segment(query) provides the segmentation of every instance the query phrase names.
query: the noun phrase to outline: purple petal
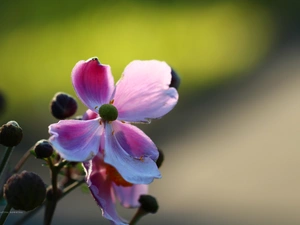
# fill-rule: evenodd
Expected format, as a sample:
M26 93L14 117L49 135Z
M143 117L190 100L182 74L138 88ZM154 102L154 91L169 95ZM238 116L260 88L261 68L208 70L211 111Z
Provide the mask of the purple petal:
M127 123L123 123L119 121L115 121L111 124L114 132L115 137L122 148L123 149L131 156L135 158L148 157L149 157L153 160L156 161L159 155L158 149L151 139L141 130L135 126Z
M178 94L176 88L170 88L169 86L171 82L171 68L166 63L155 60L148 61L133 61L124 70L123 76L117 84L114 97L114 104L118 110L118 119L130 122L149 122L150 119L160 118L171 110L176 104L178 100Z
M142 184L137 184L130 187L116 186L118 185L113 184L114 190L116 195L122 206L136 208L140 206L139 199L140 195L148 194L148 185Z
M100 126L98 118L93 120L63 120L49 126L49 132L51 136L49 140L60 155L65 159L71 161L80 161L78 162L86 161L90 159L98 153L100 144L100 137L103 132L103 126Z
M107 219L111 221L111 224L119 225L123 225L128 224L121 218L118 215L115 208L115 198L112 187L112 183L109 179L105 179L105 175L101 173L104 164L102 160L97 156L90 161L83 164L86 170L89 171L89 175L86 180L89 187L92 195L99 206L102 210L102 215Z
M112 124L107 123L105 129L105 137L104 160L105 162L114 166L121 175L125 180L131 183L138 184L147 184L152 182L154 178L162 178L155 162L151 157L155 158L157 156L151 155L142 155L138 157L134 154L137 153L152 153L154 149L146 149L153 145L147 141L149 140L139 133L136 133L135 139L131 136L120 130L119 122L115 121L111 123ZM144 143L146 150L140 149ZM131 138L126 139L127 135ZM135 149L134 144L138 145ZM132 134L134 133L134 130L131 130ZM116 130L113 129L116 127ZM130 155L131 152L133 155ZM125 130L128 131L129 129Z
M109 103L111 97L114 90L114 80L111 71L110 66L106 65L101 65L97 58L92 58L86 61L79 61L75 66L72 71L72 82L77 95L85 105L93 111L98 112L98 108L103 104Z
M100 116L98 115L100 114L93 112L95 111L93 111L89 109L83 114L82 119L83 120L89 120L94 119Z

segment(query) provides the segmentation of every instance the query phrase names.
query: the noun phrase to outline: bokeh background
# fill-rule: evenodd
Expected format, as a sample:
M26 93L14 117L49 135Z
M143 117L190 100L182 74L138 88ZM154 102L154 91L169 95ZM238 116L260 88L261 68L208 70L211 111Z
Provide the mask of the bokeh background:
M30 0L26 1L0 1L0 90L2 97L0 108L0 123L5 123L10 120L17 120L25 132L22 144L16 148L11 160L11 166L39 139L48 138L48 125L57 121L49 114L49 102L56 92L63 91L75 96L70 80L71 70L77 61L97 56L102 63L111 65L116 82L126 65L134 59L156 59L166 61L180 74L182 82L179 89L180 99L174 110L163 118L148 125L140 126L165 153L166 158L162 168L163 179L154 181L149 192L156 197L160 206L158 213L144 218L140 224L206 224L300 224L299 166L300 162L300 109L299 102L300 73L299 33L300 21L298 1L254 1L206 0L197 2L192 0L106 1L97 0L49 1ZM101 217L101 212L89 194L79 189L59 202L52 224L110 224ZM23 169L35 171L43 177L46 183L50 183L47 168L41 166L41 160L30 159ZM41 224L43 214L41 212L25 224ZM129 220L135 211L118 208L121 214ZM24 215L18 213L9 215L8 224L12 224ZM85 107L79 102L78 116L85 111Z

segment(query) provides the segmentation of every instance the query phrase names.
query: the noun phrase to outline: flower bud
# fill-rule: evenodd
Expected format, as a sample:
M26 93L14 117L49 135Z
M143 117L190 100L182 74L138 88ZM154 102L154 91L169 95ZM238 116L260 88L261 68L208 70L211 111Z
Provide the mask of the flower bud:
M159 156L156 162L157 167L160 168L164 160L164 155L161 149L158 149L159 153Z
M23 135L22 129L16 121L9 121L9 122L5 124L0 127L0 144L5 145L3 146L11 147L16 146L21 142Z
M151 213L155 213L157 212L159 207L157 202L155 198L153 196L149 195L141 195L139 199L139 203L141 204L140 208L141 208L146 212Z
M46 140L44 139L39 141L35 144L34 149L36 157L37 158L46 158L50 157L53 153L53 148L51 144L48 140Z
M40 177L36 174L32 172L23 171L22 173L13 175L9 178L4 186L4 197L11 206L16 210L21 210L28 211L32 210L43 203L46 195L46 188L44 183Z
M50 109L53 116L58 119L65 119L72 116L76 113L77 109L77 103L75 99L71 96L65 93L59 92L60 93L56 93L50 104Z
M170 87L175 87L173 88L178 89L180 84L180 78L179 76L173 68L171 68L171 73L172 77L171 82L169 86Z

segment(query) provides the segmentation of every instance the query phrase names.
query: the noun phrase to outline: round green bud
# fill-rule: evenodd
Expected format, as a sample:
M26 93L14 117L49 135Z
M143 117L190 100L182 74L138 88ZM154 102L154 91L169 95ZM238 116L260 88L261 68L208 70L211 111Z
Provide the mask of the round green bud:
M23 136L23 132L22 129L16 121L9 121L9 122L5 124L0 127L0 144L9 147L17 146L21 141Z
M51 144L48 140L46 140L44 139L39 141L35 144L34 149L36 156L36 158L46 158L50 157L53 153L53 148Z
M44 183L42 179L36 174L32 172L23 171L23 172L19 174L15 174L9 178L4 186L4 197L11 206L16 210L20 210L29 211L34 209L42 204L46 196L46 188Z
M99 109L99 114L102 119L106 121L112 121L116 120L118 116L118 112L116 108L116 107L111 104L106 104L102 105Z
M141 205L140 208L141 208L146 212L151 213L155 213L157 212L159 207L157 202L155 198L153 196L149 195L140 195L140 196L139 200L138 200Z

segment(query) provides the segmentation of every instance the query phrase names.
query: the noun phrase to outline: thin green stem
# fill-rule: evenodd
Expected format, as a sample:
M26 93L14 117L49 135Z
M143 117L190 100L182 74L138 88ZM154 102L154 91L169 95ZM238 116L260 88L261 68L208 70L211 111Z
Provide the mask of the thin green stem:
M45 225L50 225L52 220L55 209L57 204L58 196L57 181L58 175L60 171L63 167L69 163L68 161L64 160L57 165L53 165L53 163L50 157L49 156L48 161L49 165L51 174L52 192L52 196L53 195L51 200L47 200L45 213L44 222Z
M50 157L48 158L48 162L50 169L51 176L52 190L52 195L53 195L51 200L47 200L46 205L46 207L44 219L44 224L46 225L50 225L53 217L56 206L57 200L57 179L59 170L54 166L52 161Z
M85 183L85 179L81 179L83 180L75 181L74 182L64 189L62 195L59 200L72 191L78 187L82 184Z
M54 166L52 161L50 157L48 157L48 161L51 172L51 181L52 185L53 195L56 196L55 193L56 195L57 189L57 177L59 170L58 171L57 167Z
M0 220L0 225L3 225L6 220L7 217L10 212L10 211L12 207L10 204L7 204L1 215Z
M1 161L0 168L0 179L1 177L3 172L12 153L13 151L13 147L7 147L5 151L4 155Z
M25 152L25 153L22 157L18 162L14 168L12 172L14 175L14 173L18 173L21 168L29 157L30 157L31 153L31 149L34 147L31 148Z
M139 220L148 213L145 211L140 207L135 214L129 223L129 225L136 225Z
M63 161L59 163L56 167L56 168L59 172L63 167L69 163L69 161L65 160L63 160Z

